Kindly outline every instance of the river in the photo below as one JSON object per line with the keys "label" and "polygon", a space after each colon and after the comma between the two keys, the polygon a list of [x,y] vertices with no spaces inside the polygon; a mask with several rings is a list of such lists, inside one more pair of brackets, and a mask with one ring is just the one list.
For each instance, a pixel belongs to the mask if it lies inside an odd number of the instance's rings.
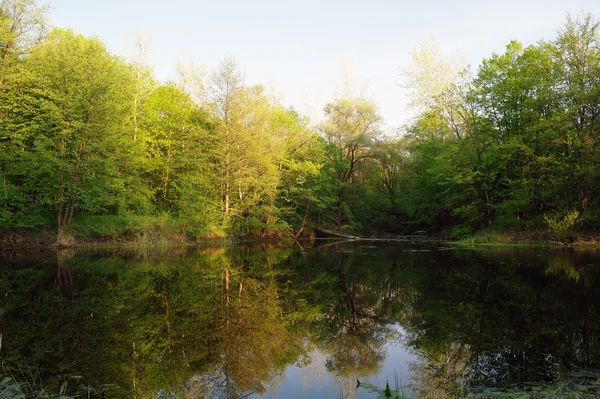
{"label": "river", "polygon": [[263,244],[226,247],[86,250],[66,249],[0,253],[0,397],[95,398],[386,398],[386,383],[391,397],[412,398],[573,397],[583,398],[600,396],[600,254],[596,252],[538,248],[463,248],[364,241],[348,242],[325,241],[306,245]]}

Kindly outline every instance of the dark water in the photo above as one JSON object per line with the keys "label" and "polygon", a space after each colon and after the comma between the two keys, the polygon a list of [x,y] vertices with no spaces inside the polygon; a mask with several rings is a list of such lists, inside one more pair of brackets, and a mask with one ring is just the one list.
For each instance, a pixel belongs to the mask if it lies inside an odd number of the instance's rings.
{"label": "dark water", "polygon": [[496,397],[494,393],[526,392],[529,398],[547,391],[576,393],[580,397],[597,397],[600,362],[600,253],[523,248],[459,249],[367,243],[327,243],[303,248],[269,245],[228,248],[41,252],[32,254],[0,252],[0,382],[0,398],[8,398],[10,383],[31,398],[42,392],[46,397],[123,398],[384,398],[387,380],[393,395],[423,398]]}

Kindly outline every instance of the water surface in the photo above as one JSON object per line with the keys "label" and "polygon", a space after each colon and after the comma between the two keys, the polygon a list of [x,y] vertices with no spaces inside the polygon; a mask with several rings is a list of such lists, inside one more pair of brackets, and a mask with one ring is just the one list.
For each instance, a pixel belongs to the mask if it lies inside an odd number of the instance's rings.
{"label": "water surface", "polygon": [[94,251],[63,250],[32,253],[1,252],[0,277],[0,381],[7,376],[26,391],[54,395],[115,398],[385,398],[386,381],[394,395],[404,393],[410,397],[491,397],[489,392],[542,392],[544,387],[575,391],[581,397],[597,396],[600,361],[600,257],[597,253],[529,248],[456,249],[371,242],[326,243],[304,246],[263,245],[232,247]]}

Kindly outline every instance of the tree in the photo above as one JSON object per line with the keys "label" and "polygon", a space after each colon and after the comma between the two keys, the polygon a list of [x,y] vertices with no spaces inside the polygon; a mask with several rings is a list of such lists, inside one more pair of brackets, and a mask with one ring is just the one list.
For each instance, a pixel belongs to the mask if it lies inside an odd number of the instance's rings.
{"label": "tree", "polygon": [[341,226],[348,218],[344,213],[343,208],[347,186],[351,183],[358,167],[368,159],[372,157],[371,147],[380,132],[380,124],[382,119],[379,115],[375,104],[363,98],[341,98],[327,104],[324,110],[327,119],[318,127],[327,142],[328,146],[327,155],[337,183],[337,225]]}
{"label": "tree", "polygon": [[324,184],[322,171],[325,160],[325,141],[318,133],[308,127],[308,118],[303,118],[293,109],[284,110],[279,109],[276,116],[278,125],[282,128],[284,135],[285,152],[281,163],[281,187],[277,205],[287,223],[292,227],[294,236],[298,237],[303,233],[306,226],[311,223],[321,223],[329,214],[331,208],[335,203],[335,191],[332,195]]}
{"label": "tree", "polygon": [[28,53],[35,44],[39,43],[46,32],[46,21],[48,6],[39,4],[34,0],[0,0],[0,94],[5,87],[7,77],[11,69],[20,58]]}
{"label": "tree", "polygon": [[0,0],[0,175],[1,182],[0,209],[0,227],[29,226],[39,224],[39,219],[26,211],[27,205],[26,201],[22,194],[9,175],[9,170],[21,148],[24,137],[20,129],[15,129],[12,120],[15,110],[21,107],[18,91],[22,81],[27,72],[22,66],[22,58],[28,54],[32,47],[42,39],[46,32],[46,22],[47,6],[39,4],[32,0]]}
{"label": "tree", "polygon": [[449,127],[457,138],[462,138],[467,133],[468,119],[472,113],[465,100],[466,95],[469,91],[470,79],[468,68],[463,58],[457,54],[445,56],[432,37],[423,41],[410,52],[412,64],[403,71],[404,82],[400,85],[410,90],[411,101],[409,105],[421,113],[434,112]]}
{"label": "tree", "polygon": [[148,58],[150,49],[151,41],[148,37],[138,35],[131,44],[131,53],[129,56],[129,65],[133,71],[134,79],[133,104],[131,120],[133,131],[133,140],[136,141],[138,137],[139,121],[143,102],[144,102],[155,87],[156,83],[152,74],[152,70],[148,63]]}
{"label": "tree", "polygon": [[184,61],[179,61],[176,66],[178,75],[178,83],[187,94],[191,97],[194,102],[200,106],[205,104],[207,100],[206,71],[204,67],[191,61],[183,62]]}
{"label": "tree", "polygon": [[410,161],[408,149],[409,140],[406,138],[387,138],[377,143],[374,149],[374,170],[364,184],[372,187],[373,191],[371,203],[371,207],[382,215],[382,222],[393,228],[398,228],[400,224],[407,221],[408,217],[404,200],[409,182],[409,175]]}
{"label": "tree", "polygon": [[554,44],[544,42],[525,48],[518,42],[514,41],[507,45],[506,52],[483,61],[470,96],[478,115],[479,125],[474,129],[473,139],[481,166],[481,173],[495,181],[490,187],[497,197],[495,207],[504,218],[525,217],[535,217],[539,211],[547,207],[551,200],[548,196],[549,172],[556,158],[548,156],[553,153],[554,141],[560,125],[561,106],[555,92],[556,74],[552,59]]}
{"label": "tree", "polygon": [[600,21],[589,14],[579,16],[575,19],[569,16],[556,41],[556,60],[560,76],[557,86],[563,103],[564,111],[563,135],[559,138],[570,168],[562,173],[564,180],[564,191],[577,194],[572,200],[575,204],[570,204],[583,213],[592,200],[598,206],[600,173],[597,167],[600,156],[600,80]]}
{"label": "tree", "polygon": [[197,106],[188,95],[179,89],[174,83],[161,86],[154,90],[143,105],[142,136],[146,149],[145,174],[147,183],[153,193],[154,205],[157,211],[171,213],[197,225],[206,224],[213,220],[216,198],[213,186],[212,153],[215,141],[207,122],[207,117]]}
{"label": "tree", "polygon": [[23,136],[21,143],[21,152],[9,174],[23,192],[37,203],[55,210],[59,238],[69,227],[76,209],[92,213],[113,212],[120,206],[118,193],[123,187],[123,181],[119,171],[119,164],[127,148],[127,140],[122,139],[122,129],[131,111],[131,75],[125,63],[110,54],[99,40],[86,38],[71,31],[58,29],[51,32],[46,42],[35,47],[25,61],[25,66],[29,72],[23,80],[23,88],[19,93],[19,106],[15,108],[11,123],[5,131]]}
{"label": "tree", "polygon": [[222,192],[224,217],[227,218],[230,212],[230,202],[232,187],[232,164],[234,161],[233,155],[234,147],[238,137],[238,132],[234,129],[233,110],[238,100],[239,93],[243,88],[243,79],[238,67],[233,59],[228,58],[223,61],[218,70],[215,71],[212,76],[211,97],[211,103],[213,112],[218,119],[216,127],[218,133],[220,137],[222,147],[221,162],[223,166],[223,187]]}
{"label": "tree", "polygon": [[233,60],[227,58],[213,75],[212,106],[216,118],[215,125],[218,143],[218,162],[222,171],[222,193],[225,226],[239,233],[265,235],[268,225],[270,231],[279,230],[275,204],[278,193],[283,156],[285,151],[284,138],[287,127],[279,122],[280,107],[269,102],[262,86],[244,87],[239,69]]}

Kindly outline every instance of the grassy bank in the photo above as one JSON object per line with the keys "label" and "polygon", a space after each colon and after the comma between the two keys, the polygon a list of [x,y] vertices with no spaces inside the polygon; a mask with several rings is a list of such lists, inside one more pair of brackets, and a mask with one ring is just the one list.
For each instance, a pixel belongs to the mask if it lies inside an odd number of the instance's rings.
{"label": "grassy bank", "polygon": [[[53,246],[69,247],[86,246],[100,247],[113,246],[151,247],[183,245],[195,245],[208,242],[227,242],[275,240],[293,239],[291,233],[277,225],[278,231],[261,231],[257,233],[234,231],[225,226],[207,223],[200,225],[194,224],[187,220],[167,216],[105,215],[103,216],[87,216],[74,219],[68,231],[57,237],[56,229],[52,226],[13,230],[0,233],[0,248],[48,247]],[[461,246],[485,245],[490,246],[537,246],[600,247],[600,235],[593,231],[553,230],[542,225],[528,226],[512,226],[501,227],[497,226],[452,240],[452,232],[446,231],[433,236],[425,234],[428,238],[445,241]],[[312,230],[306,228],[302,236],[313,237]],[[369,232],[368,237],[378,237],[377,232]],[[386,235],[379,238],[391,238]],[[352,235],[361,236],[360,232]]]}
{"label": "grassy bank", "polygon": [[[286,231],[280,228],[276,231],[259,230],[258,233],[249,231],[240,231],[220,225],[207,223],[202,225],[198,225],[184,219],[166,216],[108,215],[101,216],[87,216],[74,219],[71,227],[58,238],[56,229],[52,226],[44,226],[37,228],[18,229],[2,232],[0,229],[0,248],[49,247],[53,246],[66,247],[112,247],[116,246],[149,247],[195,245],[210,242],[238,242],[246,240],[258,241],[279,240],[291,239],[291,235]],[[307,228],[304,235],[311,233]]]}
{"label": "grassy bank", "polygon": [[498,230],[489,229],[480,231],[451,243],[463,246],[475,245],[502,246],[508,245],[515,246],[556,246],[579,247],[595,247],[600,246],[600,235],[590,232],[555,232],[545,229],[523,230]]}
{"label": "grassy bank", "polygon": [[176,245],[191,245],[201,242],[215,240],[222,240],[228,238],[223,229],[211,226],[197,226],[189,224],[184,220],[171,218],[164,216],[142,216],[120,215],[118,216],[88,216],[74,220],[69,230],[58,237],[55,229],[50,226],[34,229],[22,229],[10,231],[0,235],[0,247],[73,246],[135,246],[142,247]]}

